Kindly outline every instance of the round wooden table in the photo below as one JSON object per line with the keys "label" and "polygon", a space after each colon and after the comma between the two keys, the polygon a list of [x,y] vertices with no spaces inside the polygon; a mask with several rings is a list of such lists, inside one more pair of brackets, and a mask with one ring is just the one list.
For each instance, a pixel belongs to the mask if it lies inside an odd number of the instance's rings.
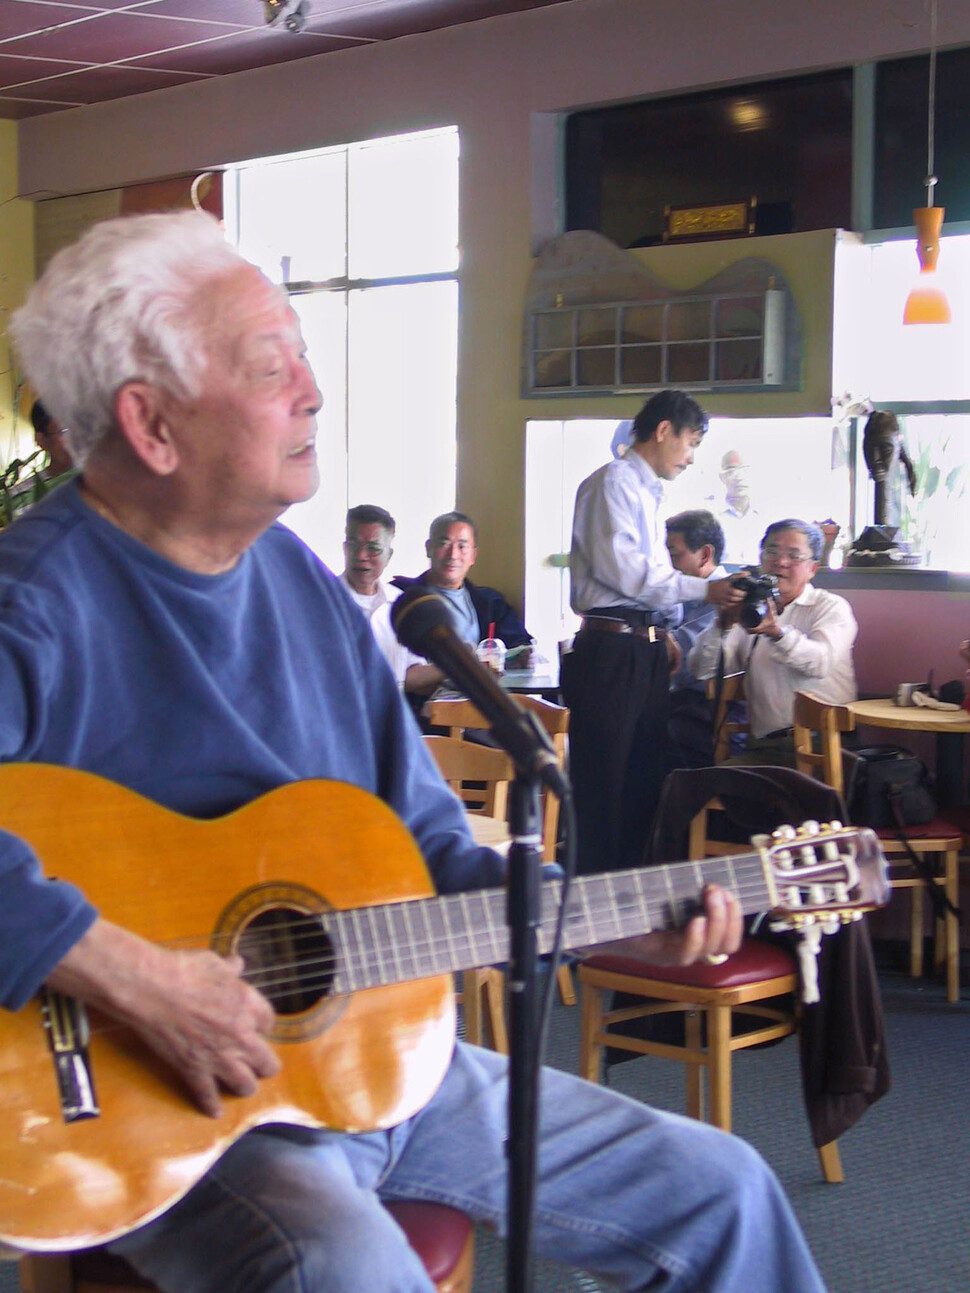
{"label": "round wooden table", "polygon": [[857,723],[886,729],[930,732],[935,733],[970,734],[970,714],[965,710],[941,710],[918,706],[897,706],[892,699],[876,699],[849,702],[846,706],[854,715]]}
{"label": "round wooden table", "polygon": [[943,807],[952,807],[964,802],[964,743],[960,738],[970,734],[970,714],[965,710],[941,710],[918,706],[897,706],[891,698],[851,701],[846,707],[854,716],[856,724],[904,732],[929,732],[937,737],[936,775],[940,802]]}

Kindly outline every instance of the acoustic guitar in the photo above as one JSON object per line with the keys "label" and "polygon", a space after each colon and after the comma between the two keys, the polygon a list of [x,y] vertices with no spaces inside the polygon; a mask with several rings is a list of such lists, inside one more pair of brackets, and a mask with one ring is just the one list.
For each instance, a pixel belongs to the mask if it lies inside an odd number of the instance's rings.
{"label": "acoustic guitar", "polygon": [[[105,917],[157,943],[242,954],[248,979],[272,1000],[281,1070],[251,1097],[226,1097],[220,1119],[204,1117],[191,1103],[178,1078],[131,1030],[47,989],[23,1010],[0,1018],[0,1241],[19,1250],[58,1251],[104,1243],[171,1207],[240,1135],[259,1124],[283,1123],[361,1131],[392,1126],[427,1103],[445,1075],[455,1038],[452,972],[507,959],[504,889],[435,897],[425,864],[408,830],[384,803],[356,787],[329,781],[293,782],[216,821],[187,819],[95,775],[51,766],[10,764],[0,767],[0,825],[29,841],[51,875],[77,883]],[[887,899],[884,864],[872,831],[816,828],[741,855],[586,877],[572,883],[565,921],[567,946],[580,947],[681,924],[696,910],[702,886],[713,881],[737,893],[745,912],[766,911],[792,925],[853,919]],[[562,885],[546,883],[540,946],[550,948]]]}

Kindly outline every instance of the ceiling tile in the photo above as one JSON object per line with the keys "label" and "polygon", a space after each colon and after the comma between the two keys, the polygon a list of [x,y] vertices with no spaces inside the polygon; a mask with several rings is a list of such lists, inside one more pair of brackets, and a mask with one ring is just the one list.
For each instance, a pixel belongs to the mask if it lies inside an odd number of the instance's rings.
{"label": "ceiling tile", "polygon": [[130,67],[88,67],[76,72],[27,86],[19,86],[15,92],[18,98],[90,104],[128,96],[185,83],[196,78],[182,73],[162,72]]}
{"label": "ceiling tile", "polygon": [[0,42],[6,40],[80,18],[96,12],[95,8],[78,5],[44,4],[34,3],[30,0],[4,0],[0,5]]}
{"label": "ceiling tile", "polygon": [[[301,33],[292,33],[279,26],[270,27],[264,22],[263,0],[48,0],[0,0],[0,117],[10,119],[123,96],[189,80],[278,64],[364,44],[561,2],[557,0],[307,0],[307,25]],[[81,74],[85,65],[113,65],[117,70],[98,79]],[[11,88],[31,81],[29,91]],[[157,73],[181,74],[166,79]]]}
{"label": "ceiling tile", "polygon": [[57,62],[8,56],[0,52],[0,88],[4,89],[24,83],[36,81],[53,75],[79,70],[83,65],[67,61]]}
{"label": "ceiling tile", "polygon": [[124,12],[101,15],[31,36],[26,36],[6,47],[5,52],[90,62],[113,62],[188,44],[224,34],[226,29],[210,23],[198,23],[175,19],[169,20],[135,12]]}
{"label": "ceiling tile", "polygon": [[263,26],[264,21],[262,0],[156,0],[151,12],[177,18],[192,18],[216,22],[249,26]]}
{"label": "ceiling tile", "polygon": [[273,28],[257,30],[242,36],[210,41],[180,50],[134,60],[134,65],[207,73],[211,75],[227,74],[255,67],[273,65],[349,47],[346,39],[306,33],[298,35]]}

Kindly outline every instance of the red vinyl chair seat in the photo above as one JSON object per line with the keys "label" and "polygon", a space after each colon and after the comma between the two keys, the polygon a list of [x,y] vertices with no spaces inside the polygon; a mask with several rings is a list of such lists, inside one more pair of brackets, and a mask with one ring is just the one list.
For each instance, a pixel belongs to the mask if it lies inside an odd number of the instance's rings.
{"label": "red vinyl chair seat", "polygon": [[689,966],[665,966],[648,963],[634,957],[606,954],[590,956],[582,962],[585,968],[649,979],[711,989],[728,989],[795,973],[796,967],[794,958],[786,949],[751,938],[745,938],[740,949],[719,966],[702,961]]}
{"label": "red vinyl chair seat", "polygon": [[[905,837],[912,840],[927,839],[944,839],[951,838],[959,840],[963,829],[956,821],[945,818],[935,818],[928,822],[920,825],[907,825],[905,831]],[[875,830],[876,835],[882,840],[890,841],[899,839],[899,831],[894,827],[880,827]],[[956,815],[960,810],[955,810]]]}
{"label": "red vinyl chair seat", "polygon": [[424,1201],[385,1201],[385,1206],[405,1232],[409,1242],[424,1264],[431,1279],[438,1283],[451,1274],[461,1257],[472,1231],[472,1222],[464,1213],[445,1205]]}

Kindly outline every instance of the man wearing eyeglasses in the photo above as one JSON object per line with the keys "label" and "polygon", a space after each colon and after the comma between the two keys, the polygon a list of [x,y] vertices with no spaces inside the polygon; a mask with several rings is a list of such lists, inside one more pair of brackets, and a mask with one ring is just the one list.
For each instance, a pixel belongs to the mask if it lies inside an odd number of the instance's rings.
{"label": "man wearing eyeglasses", "polygon": [[398,589],[384,583],[381,577],[393,554],[392,544],[396,528],[394,518],[384,509],[375,505],[364,504],[351,508],[347,513],[344,545],[345,567],[340,577],[353,599],[368,618],[377,643],[391,668],[399,687],[419,691],[433,685],[439,672],[421,657],[414,655],[398,641],[390,623],[390,607],[400,594]]}
{"label": "man wearing eyeglasses", "polygon": [[823,536],[817,525],[789,517],[768,526],[761,544],[761,571],[777,579],[777,600],[767,599],[760,623],[750,628],[739,623],[740,605],[723,607],[716,622],[700,635],[689,657],[689,670],[700,679],[716,676],[723,645],[723,673],[744,672],[751,736],[745,754],[730,761],[751,764],[793,764],[792,717],[795,691],[807,691],[829,703],[844,704],[857,697],[852,651],[858,625],[847,600],[812,584],[823,548]]}

